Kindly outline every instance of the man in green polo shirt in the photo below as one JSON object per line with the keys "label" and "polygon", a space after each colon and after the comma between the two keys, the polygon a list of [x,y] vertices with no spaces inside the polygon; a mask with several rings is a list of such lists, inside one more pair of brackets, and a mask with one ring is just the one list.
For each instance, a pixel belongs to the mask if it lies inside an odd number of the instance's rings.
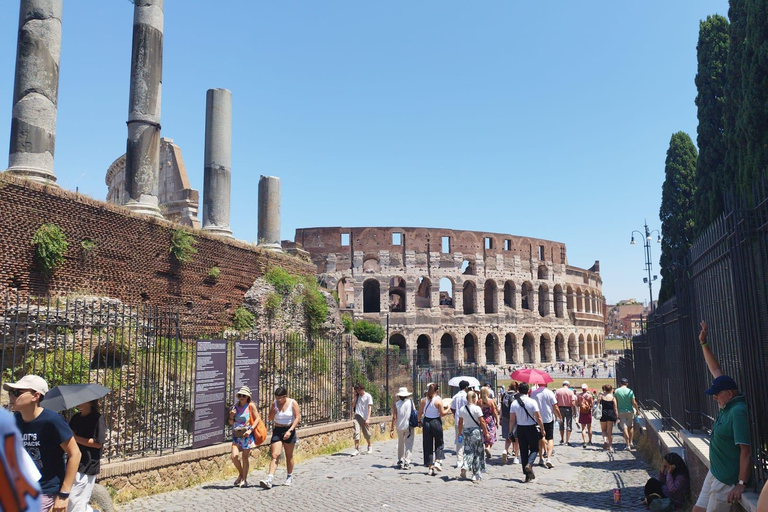
{"label": "man in green polo shirt", "polygon": [[633,443],[633,430],[634,418],[637,413],[637,404],[634,393],[628,386],[628,378],[622,378],[620,382],[620,387],[613,392],[616,399],[618,410],[618,418],[621,423],[621,427],[626,444],[626,450],[630,450],[634,448]]}
{"label": "man in green polo shirt", "polygon": [[710,446],[710,469],[706,476],[698,499],[693,509],[694,512],[710,512],[729,511],[731,503],[739,501],[744,490],[751,471],[751,445],[749,426],[749,416],[744,396],[738,392],[738,386],[732,378],[724,374],[707,341],[708,332],[706,323],[702,321],[699,339],[708,368],[714,379],[712,386],[704,392],[709,395],[717,402],[720,410],[712,431]]}

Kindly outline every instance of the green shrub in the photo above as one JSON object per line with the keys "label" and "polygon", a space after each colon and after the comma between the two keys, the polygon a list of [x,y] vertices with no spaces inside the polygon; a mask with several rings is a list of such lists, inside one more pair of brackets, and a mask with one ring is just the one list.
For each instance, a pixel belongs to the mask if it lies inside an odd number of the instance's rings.
{"label": "green shrub", "polygon": [[273,319],[276,317],[280,310],[282,303],[282,296],[277,293],[273,292],[267,295],[264,305],[268,318]]}
{"label": "green shrub", "polygon": [[343,325],[345,333],[349,333],[353,331],[354,325],[354,321],[351,315],[345,313],[341,317],[341,321]]}
{"label": "green shrub", "polygon": [[328,306],[324,297],[315,281],[308,281],[306,285],[302,298],[305,309],[305,316],[307,323],[308,333],[312,336],[319,334],[323,325],[327,319],[329,314]]}
{"label": "green shrub", "polygon": [[220,275],[221,273],[220,269],[216,266],[212,266],[208,271],[207,274],[207,278],[212,279],[210,280],[216,281]]}
{"label": "green shrub", "polygon": [[299,282],[301,282],[301,277],[292,275],[280,266],[274,266],[269,268],[265,275],[265,280],[273,286],[277,292],[283,295],[288,295]]}
{"label": "green shrub", "polygon": [[96,247],[96,243],[94,240],[88,239],[85,239],[81,240],[80,244],[83,250],[88,253],[92,251]]}
{"label": "green shrub", "polygon": [[380,325],[363,320],[360,320],[354,323],[353,333],[358,339],[358,340],[370,342],[380,342],[384,339],[385,335],[384,329]]}
{"label": "green shrub", "polygon": [[233,326],[236,330],[241,331],[247,331],[252,329],[254,325],[255,318],[253,314],[242,306],[237,308],[234,314],[233,321]]}
{"label": "green shrub", "polygon": [[194,245],[196,245],[197,241],[191,233],[182,229],[172,230],[171,243],[169,252],[173,255],[178,262],[183,264],[189,262],[193,259],[193,255],[198,252]]}
{"label": "green shrub", "polygon": [[35,248],[35,260],[42,273],[49,276],[54,270],[58,266],[64,261],[64,255],[68,246],[65,233],[59,227],[54,224],[43,224],[33,235],[32,242]]}

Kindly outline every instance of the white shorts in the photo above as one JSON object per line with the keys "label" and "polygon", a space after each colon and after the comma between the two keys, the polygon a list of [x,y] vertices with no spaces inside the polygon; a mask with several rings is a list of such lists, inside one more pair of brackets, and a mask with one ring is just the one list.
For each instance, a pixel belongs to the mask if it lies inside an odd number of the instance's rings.
{"label": "white shorts", "polygon": [[710,470],[706,476],[698,499],[695,506],[703,508],[708,512],[729,512],[732,506],[726,501],[728,493],[736,486],[722,483],[714,477]]}

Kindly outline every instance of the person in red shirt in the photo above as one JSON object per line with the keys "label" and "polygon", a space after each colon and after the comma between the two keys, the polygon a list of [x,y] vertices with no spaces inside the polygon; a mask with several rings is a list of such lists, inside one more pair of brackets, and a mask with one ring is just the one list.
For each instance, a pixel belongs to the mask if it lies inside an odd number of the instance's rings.
{"label": "person in red shirt", "polygon": [[573,418],[576,412],[576,405],[575,407],[576,398],[573,391],[570,387],[570,383],[567,380],[563,382],[563,386],[555,392],[555,396],[562,419],[559,426],[560,438],[560,444],[566,444],[570,446],[570,437],[573,426]]}

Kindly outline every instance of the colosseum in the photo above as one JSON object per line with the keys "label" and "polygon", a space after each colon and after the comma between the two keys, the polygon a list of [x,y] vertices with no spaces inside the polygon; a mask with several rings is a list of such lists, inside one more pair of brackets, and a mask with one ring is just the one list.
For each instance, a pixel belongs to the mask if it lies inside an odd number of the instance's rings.
{"label": "colosseum", "polygon": [[363,227],[359,228],[326,227],[296,229],[295,242],[308,252],[326,286],[337,290],[341,311],[350,313],[355,318],[376,322],[384,326],[389,318],[390,343],[415,356],[417,365],[445,363],[486,365],[540,363],[584,360],[597,357],[604,352],[604,301],[598,261],[589,270],[568,265],[565,244],[557,242],[503,234],[428,228]]}

